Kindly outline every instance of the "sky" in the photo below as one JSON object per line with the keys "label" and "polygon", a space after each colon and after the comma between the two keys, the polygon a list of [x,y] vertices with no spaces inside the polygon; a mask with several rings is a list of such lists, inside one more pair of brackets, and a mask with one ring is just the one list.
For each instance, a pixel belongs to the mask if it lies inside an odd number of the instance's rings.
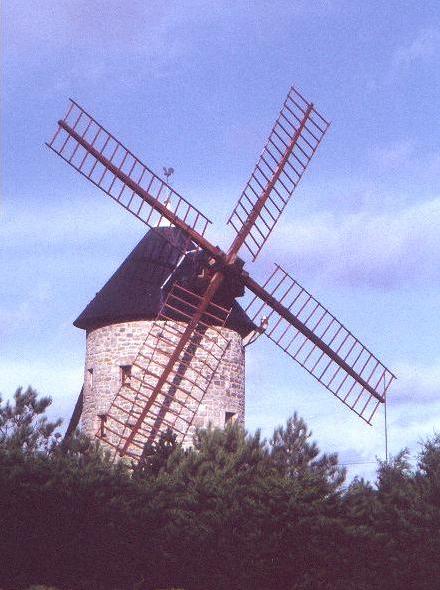
{"label": "sky", "polygon": [[[398,376],[388,396],[388,436],[391,455],[408,446],[414,457],[421,442],[440,430],[440,296],[440,120],[438,116],[438,90],[440,86],[440,10],[438,2],[333,0],[144,2],[139,0],[36,0],[4,0],[2,20],[2,205],[0,251],[2,282],[0,305],[0,393],[9,398],[18,386],[30,384],[53,399],[51,414],[68,420],[83,380],[85,334],[71,324],[140,239],[146,228],[44,147],[65,111],[69,96],[75,99],[155,171],[174,167],[173,186],[214,221],[207,236],[226,250],[234,234],[225,224],[252,170],[292,82],[332,124],[317,153],[257,262],[246,268],[258,279],[264,279],[277,261],[326,306]],[[295,410],[306,420],[322,450],[338,453],[350,472],[374,479],[375,457],[384,458],[384,418],[378,413],[372,428],[366,425],[272,343],[263,337],[247,349],[246,427],[251,431],[260,428],[266,437]]]}

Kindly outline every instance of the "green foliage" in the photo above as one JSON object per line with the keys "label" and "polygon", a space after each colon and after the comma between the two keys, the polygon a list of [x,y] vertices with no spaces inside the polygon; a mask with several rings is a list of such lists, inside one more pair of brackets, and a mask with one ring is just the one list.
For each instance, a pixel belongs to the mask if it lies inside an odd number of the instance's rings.
{"label": "green foliage", "polygon": [[51,423],[44,414],[51,402],[51,397],[38,398],[38,393],[29,386],[24,392],[21,386],[15,392],[13,405],[8,400],[4,405],[0,395],[0,445],[13,449],[21,449],[28,452],[38,451],[49,452],[56,442],[60,435],[56,433],[56,429],[61,425],[61,419]]}
{"label": "green foliage", "polygon": [[43,417],[50,400],[40,400],[32,389],[17,391],[14,405],[0,404],[0,553],[3,565],[0,569],[0,587],[4,590],[96,590],[152,590],[176,588],[183,590],[390,590],[432,590],[433,581],[440,578],[440,517],[439,494],[440,468],[440,436],[423,443],[416,469],[411,467],[406,450],[388,462],[379,463],[376,485],[357,478],[344,490],[345,471],[338,465],[337,455],[321,454],[304,421],[295,414],[284,427],[278,427],[267,444],[258,433],[250,434],[236,424],[222,430],[211,428],[197,432],[192,449],[182,449],[172,432],[166,432],[157,443],[146,447],[141,463],[134,470],[122,462],[114,464],[98,444],[77,433],[64,445],[54,436],[58,422],[50,423]]}
{"label": "green foliage", "polygon": [[427,440],[422,445],[421,451],[419,455],[417,479],[419,483],[424,489],[424,495],[430,498],[433,504],[440,508],[440,435],[436,434],[431,440]]}
{"label": "green foliage", "polygon": [[147,442],[144,447],[142,454],[138,463],[132,463],[133,473],[135,477],[144,477],[157,476],[163,470],[167,468],[168,460],[175,452],[177,447],[177,436],[169,427],[161,436],[159,440],[153,443]]}
{"label": "green foliage", "polygon": [[316,485],[325,487],[319,489],[319,493],[332,493],[339,489],[345,479],[346,470],[338,465],[337,453],[320,455],[316,442],[309,442],[312,435],[303,419],[297,416],[296,411],[293,416],[288,419],[286,426],[280,426],[275,429],[271,442],[271,455],[283,474],[290,478],[301,480],[303,484],[308,483],[312,489]]}

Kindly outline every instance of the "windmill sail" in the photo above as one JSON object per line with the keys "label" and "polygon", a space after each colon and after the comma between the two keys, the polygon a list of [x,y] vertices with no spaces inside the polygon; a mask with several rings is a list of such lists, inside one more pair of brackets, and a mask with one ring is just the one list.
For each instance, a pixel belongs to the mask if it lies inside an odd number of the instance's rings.
{"label": "windmill sail", "polygon": [[[162,307],[132,365],[132,372],[124,381],[106,414],[101,416],[101,427],[97,435],[121,455],[140,457],[146,442],[153,442],[166,428],[172,428],[182,442],[230,343],[223,330],[235,298],[242,295],[245,286],[255,294],[246,311],[253,321],[266,314],[269,325],[265,334],[345,404],[369,423],[395,377],[371,352],[304,288],[278,265],[262,287],[243,270],[243,261],[237,257],[244,245],[255,260],[277,222],[330,125],[295,88],[291,87],[259,160],[228,221],[237,232],[229,249],[225,252],[204,237],[210,220],[154,173],[72,99],[68,111],[48,146],[90,181],[151,228],[170,224],[181,232],[164,232],[164,236],[172,236],[180,261],[200,262],[194,288],[178,278],[184,274],[176,257],[161,292],[169,290]],[[188,259],[188,251],[193,248],[202,256]]]}
{"label": "windmill sail", "polygon": [[230,343],[221,331],[229,315],[229,310],[211,302],[198,320],[194,330],[178,357],[161,388],[157,390],[158,383],[166,368],[172,354],[183,337],[188,324],[194,316],[202,300],[202,296],[174,283],[157,318],[152,324],[144,342],[134,361],[129,381],[123,384],[114,399],[106,415],[105,428],[98,431],[97,436],[111,446],[120,454],[139,458],[146,442],[152,442],[168,428],[172,429],[182,442],[192,424],[195,415]]}
{"label": "windmill sail", "polygon": [[[165,224],[176,225],[185,231],[188,237],[188,245],[192,237],[203,237],[210,220],[152,171],[80,106],[75,101],[71,100],[66,116],[59,122],[57,130],[52,139],[47,145],[70,165],[118,203],[151,228]],[[183,253],[187,250],[181,247]]]}
{"label": "windmill sail", "polygon": [[304,288],[277,264],[275,269],[261,288],[252,280],[246,284],[256,293],[245,310],[254,321],[264,315],[269,323],[265,333],[269,338],[304,368],[325,387],[365,421],[370,423],[380,403],[384,403],[387,390],[395,377],[368,349]]}
{"label": "windmill sail", "polygon": [[289,92],[282,109],[256,166],[237,203],[228,221],[236,231],[238,235],[236,239],[244,244],[255,260],[278,220],[293,193],[329,126],[328,122],[317,112],[312,103],[308,103],[293,86]]}

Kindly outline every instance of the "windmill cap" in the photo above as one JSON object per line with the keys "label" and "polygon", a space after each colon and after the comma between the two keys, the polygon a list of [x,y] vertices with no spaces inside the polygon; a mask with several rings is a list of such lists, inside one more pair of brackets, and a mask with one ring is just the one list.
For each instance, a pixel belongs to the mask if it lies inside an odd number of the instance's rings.
{"label": "windmill cap", "polygon": [[[187,237],[179,228],[160,227],[151,230],[143,237],[106,283],[85,308],[73,323],[77,328],[90,330],[107,325],[132,321],[154,320],[160,310],[162,299],[161,287],[175,267],[181,255],[179,247],[185,244]],[[256,327],[239,304],[234,301],[226,326],[245,337]],[[178,245],[173,246],[170,241]]]}

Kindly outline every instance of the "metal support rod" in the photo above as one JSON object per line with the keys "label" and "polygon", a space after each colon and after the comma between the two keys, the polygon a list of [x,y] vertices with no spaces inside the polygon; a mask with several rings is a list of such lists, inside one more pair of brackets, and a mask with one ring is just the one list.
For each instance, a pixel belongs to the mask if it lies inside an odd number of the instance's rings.
{"label": "metal support rod", "polygon": [[384,406],[384,420],[385,440],[385,458],[387,464],[388,462],[388,437],[387,416],[387,401],[385,397]]}

